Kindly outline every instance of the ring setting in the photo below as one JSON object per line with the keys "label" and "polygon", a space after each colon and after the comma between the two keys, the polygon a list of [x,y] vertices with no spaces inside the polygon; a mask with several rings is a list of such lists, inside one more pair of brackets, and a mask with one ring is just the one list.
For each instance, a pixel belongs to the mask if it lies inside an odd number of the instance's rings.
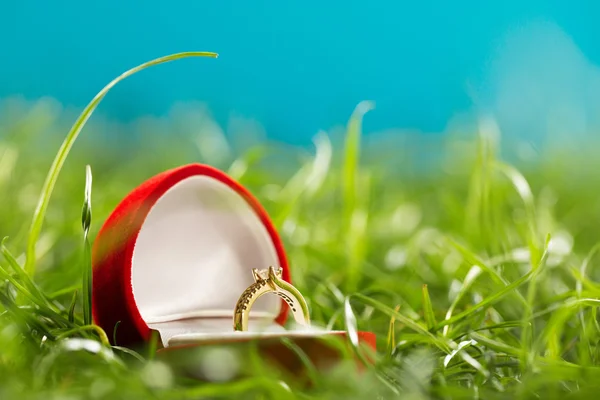
{"label": "ring setting", "polygon": [[250,311],[255,301],[265,294],[272,293],[282,298],[288,305],[292,313],[297,324],[304,326],[310,326],[310,318],[307,303],[299,290],[289,283],[282,279],[282,268],[275,268],[271,266],[267,269],[260,270],[256,269],[252,269],[254,281],[241,295],[238,300],[234,310],[233,326],[235,331],[248,331],[249,315]]}

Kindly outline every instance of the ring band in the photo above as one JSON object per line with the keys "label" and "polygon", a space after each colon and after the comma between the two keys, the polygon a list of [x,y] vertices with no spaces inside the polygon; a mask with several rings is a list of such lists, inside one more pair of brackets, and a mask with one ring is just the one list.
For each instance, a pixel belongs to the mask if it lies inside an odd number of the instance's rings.
{"label": "ring band", "polygon": [[255,301],[264,294],[271,293],[278,295],[289,305],[295,320],[299,325],[310,326],[310,321],[307,303],[301,293],[292,285],[282,279],[282,268],[275,270],[272,266],[267,270],[263,270],[253,269],[252,271],[255,282],[246,289],[239,298],[235,308],[234,319],[234,331],[248,331],[249,312]]}

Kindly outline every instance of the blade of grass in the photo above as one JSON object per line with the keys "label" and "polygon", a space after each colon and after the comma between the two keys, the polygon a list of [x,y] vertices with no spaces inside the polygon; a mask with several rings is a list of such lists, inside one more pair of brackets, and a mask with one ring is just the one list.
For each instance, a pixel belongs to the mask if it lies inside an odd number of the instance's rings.
{"label": "blade of grass", "polygon": [[520,349],[515,348],[498,341],[491,339],[485,336],[475,332],[471,332],[469,335],[471,338],[491,349],[497,352],[506,354],[515,357],[519,357],[521,353],[520,354]]}
{"label": "blade of grass", "polygon": [[156,330],[152,330],[151,333],[150,339],[148,345],[148,357],[147,355],[148,360],[152,360],[155,358],[159,343],[160,337],[160,332]]}
{"label": "blade of grass", "polygon": [[[474,265],[468,272],[455,299],[452,302],[446,313],[445,320],[449,320],[452,316],[455,310],[459,303],[465,295],[470,289],[472,285],[480,274],[482,270],[478,265]],[[450,325],[444,326],[442,336],[447,337],[448,336]]]}
{"label": "blade of grass", "polygon": [[357,208],[358,204],[357,198],[359,194],[357,189],[358,179],[360,144],[362,125],[362,119],[366,113],[374,109],[374,102],[364,101],[357,105],[349,121],[345,139],[344,156],[342,176],[343,208],[343,216],[344,232],[346,236],[346,253],[348,258],[347,262],[346,285],[347,292],[352,292],[356,290],[360,274],[363,242],[361,243],[364,227],[362,222],[366,214]]}
{"label": "blade of grass", "polygon": [[61,297],[79,290],[82,286],[80,284],[76,284],[74,285],[68,286],[56,291],[45,295],[48,299],[53,300],[57,298]]}
{"label": "blade of grass", "polygon": [[[597,332],[595,329],[597,325],[597,314],[598,306],[593,306],[586,309],[580,309],[578,315],[580,320],[581,334],[571,340],[570,345],[563,348],[561,355],[563,359],[568,357],[567,353],[569,352],[571,348],[576,348],[578,357],[577,362],[581,365],[589,366],[595,364],[594,357],[596,350],[596,340],[594,340]],[[586,312],[587,310],[588,318],[586,318]]]}
{"label": "blade of grass", "polygon": [[91,168],[88,164],[86,167],[86,175],[84,197],[84,201],[82,209],[83,246],[82,281],[83,320],[85,325],[91,325],[92,323],[91,307],[92,291],[92,274],[91,249],[88,237],[92,216],[91,196],[92,186],[92,175]]}
{"label": "blade of grass", "polygon": [[356,318],[352,309],[349,298],[346,298],[344,302],[344,322],[346,327],[346,331],[349,339],[354,348],[359,348],[359,339],[358,334],[357,323]]}
{"label": "blade of grass", "polygon": [[115,350],[120,351],[131,356],[137,360],[143,363],[147,362],[146,361],[140,354],[135,351],[128,348],[117,346],[112,346],[112,349]]}
{"label": "blade of grass", "polygon": [[443,362],[444,368],[447,368],[452,359],[457,355],[463,360],[463,362],[469,365],[473,368],[485,378],[489,378],[490,372],[474,357],[469,354],[466,350],[471,347],[477,349],[476,346],[477,343],[471,339],[472,340],[464,341],[458,344],[457,348],[444,358]]}
{"label": "blade of grass", "polygon": [[522,362],[525,367],[529,365],[534,361],[535,353],[531,352],[533,336],[532,329],[533,322],[531,320],[536,295],[537,283],[537,278],[543,270],[548,256],[548,249],[550,241],[550,235],[548,235],[546,240],[544,252],[538,262],[532,264],[531,277],[527,293],[527,307],[526,307],[522,322],[523,322],[521,338],[522,350]]}
{"label": "blade of grass", "polygon": [[584,281],[586,277],[589,264],[595,255],[600,249],[600,243],[597,243],[590,251],[582,263],[580,269],[580,273],[578,278],[577,276],[576,289],[578,296],[581,296],[584,284]]}
{"label": "blade of grass", "polygon": [[[350,302],[350,297],[346,297],[344,304],[344,320],[346,329],[346,333],[350,342],[352,350],[364,366],[371,369],[375,369],[375,365],[369,361],[363,352],[359,340],[357,323],[355,315]],[[387,376],[377,373],[377,378],[391,390],[397,394],[397,390],[394,384],[387,379]]]}
{"label": "blade of grass", "polygon": [[483,178],[482,173],[484,158],[484,147],[483,142],[480,138],[477,142],[477,148],[475,162],[472,168],[473,172],[470,178],[466,207],[464,226],[464,231],[473,235],[478,235],[481,231],[481,225],[480,221],[481,211],[482,186],[481,182]]}
{"label": "blade of grass", "polygon": [[437,325],[436,320],[427,285],[425,283],[422,287],[422,294],[423,304],[424,316],[427,326],[428,330],[432,329]]}
{"label": "blade of grass", "polygon": [[[586,279],[587,271],[589,265],[592,259],[595,255],[600,249],[600,243],[597,243],[590,251],[582,263],[580,268],[579,275],[576,279],[576,291],[579,298],[582,298],[583,286]],[[586,329],[586,325],[584,322],[584,315],[583,310],[580,310],[579,317],[582,328],[584,335],[587,335]]]}
{"label": "blade of grass", "polygon": [[25,267],[25,272],[31,277],[35,275],[36,258],[35,247],[41,231],[46,211],[55,185],[63,165],[74,143],[85,124],[101,101],[112,88],[123,80],[147,68],[164,63],[190,57],[210,57],[215,58],[219,55],[209,52],[182,52],[158,58],[137,66],[127,71],[116,78],[103,88],[85,108],[74,123],[62,144],[49,170],[45,181],[35,210],[31,222],[27,244]]}
{"label": "blade of grass", "polygon": [[366,113],[374,109],[374,102],[364,101],[357,105],[349,121],[345,139],[344,155],[343,176],[342,186],[343,190],[345,216],[345,220],[348,221],[354,209],[356,202],[356,197],[358,194],[356,189],[358,169],[362,123],[362,119]]}
{"label": "blade of grass", "polygon": [[[394,350],[396,346],[395,333],[395,324],[396,320],[394,316],[390,316],[390,322],[388,330],[387,341],[386,351],[386,355],[390,358],[393,356]],[[395,313],[399,313],[400,305],[397,305],[394,309]]]}
{"label": "blade of grass", "polygon": [[105,346],[110,348],[110,344],[106,333],[101,328],[95,325],[84,325],[61,333],[61,334],[57,335],[56,340],[64,339],[74,335],[81,334],[84,332],[90,331],[96,334],[100,340],[101,343]]}
{"label": "blade of grass", "polygon": [[113,334],[112,336],[113,340],[113,344],[116,345],[117,345],[117,330],[121,322],[122,321],[117,321],[113,329]]}
{"label": "blade of grass", "polygon": [[495,160],[496,154],[496,143],[499,133],[496,121],[488,117],[482,117],[479,121],[476,158],[469,188],[466,211],[465,226],[465,231],[474,238],[483,238],[486,247],[493,247],[496,239],[492,234],[494,227],[494,221],[491,204],[492,198],[492,164]]}
{"label": "blade of grass", "polygon": [[76,290],[73,294],[71,302],[69,309],[68,318],[69,322],[74,323],[74,313],[77,300],[77,292]]}
{"label": "blade of grass", "polygon": [[465,336],[469,335],[470,332],[491,331],[500,329],[515,328],[523,326],[521,321],[507,321],[509,322],[504,322],[496,324],[484,326],[479,328],[474,329],[469,332],[462,333],[457,336],[451,338],[456,341],[461,340]]}
{"label": "blade of grass", "polygon": [[494,164],[495,168],[506,176],[510,181],[522,200],[524,204],[529,231],[528,246],[530,250],[531,260],[532,264],[537,262],[540,257],[540,250],[538,242],[538,235],[536,225],[536,221],[535,204],[533,194],[528,182],[522,174],[518,170],[511,166],[502,162],[496,161]]}

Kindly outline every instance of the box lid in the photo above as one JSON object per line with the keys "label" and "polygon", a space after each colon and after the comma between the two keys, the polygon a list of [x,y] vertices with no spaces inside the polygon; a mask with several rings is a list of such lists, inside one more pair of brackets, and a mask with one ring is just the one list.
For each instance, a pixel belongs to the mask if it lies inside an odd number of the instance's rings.
{"label": "box lid", "polygon": [[[129,345],[148,340],[152,330],[158,330],[165,345],[172,336],[200,332],[228,332],[233,330],[232,320],[235,303],[240,295],[253,281],[252,268],[282,267],[282,278],[290,283],[290,271],[282,242],[265,210],[250,192],[223,172],[207,165],[191,164],[163,172],[149,179],[129,193],[117,206],[101,228],[92,248],[93,279],[92,310],[94,321],[111,336],[116,324],[116,337],[118,345]],[[250,314],[251,326],[282,325],[286,320],[288,309],[283,300],[276,296],[263,296],[255,304]]]}

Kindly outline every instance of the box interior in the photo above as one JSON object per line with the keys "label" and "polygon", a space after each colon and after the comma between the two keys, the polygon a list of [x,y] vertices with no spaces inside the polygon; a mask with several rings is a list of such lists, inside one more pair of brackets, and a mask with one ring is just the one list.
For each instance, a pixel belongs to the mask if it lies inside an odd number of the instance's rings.
{"label": "box interior", "polygon": [[[134,299],[141,316],[149,327],[160,332],[163,343],[166,347],[172,337],[184,335],[198,335],[233,333],[233,311],[238,298],[246,288],[254,282],[252,268],[281,267],[275,246],[266,228],[250,204],[237,192],[226,184],[207,176],[194,176],[183,180],[168,190],[155,204],[148,214],[141,228],[135,244],[132,261],[131,282]],[[280,297],[266,294],[257,300],[250,313],[250,330],[275,332],[283,328],[274,322],[282,306]]]}

